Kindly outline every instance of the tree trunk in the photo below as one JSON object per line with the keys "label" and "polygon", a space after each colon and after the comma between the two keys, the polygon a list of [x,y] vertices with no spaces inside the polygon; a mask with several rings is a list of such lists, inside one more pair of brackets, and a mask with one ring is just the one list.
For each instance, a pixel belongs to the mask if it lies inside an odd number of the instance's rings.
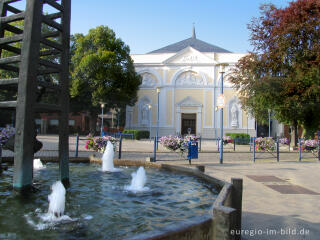
{"label": "tree trunk", "polygon": [[89,122],[89,130],[91,135],[95,136],[97,132],[97,115],[93,113],[90,113]]}

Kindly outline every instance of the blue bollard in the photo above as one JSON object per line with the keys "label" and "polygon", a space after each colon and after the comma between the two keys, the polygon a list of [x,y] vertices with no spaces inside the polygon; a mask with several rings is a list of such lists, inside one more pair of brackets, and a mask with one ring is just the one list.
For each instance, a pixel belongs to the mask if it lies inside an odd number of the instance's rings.
{"label": "blue bollard", "polygon": [[77,134],[76,137],[76,146],[75,157],[77,158],[78,157],[78,153],[79,141],[79,134]]}
{"label": "blue bollard", "polygon": [[122,135],[120,132],[119,146],[119,152],[118,159],[121,159],[122,147]]}
{"label": "blue bollard", "polygon": [[253,144],[253,162],[255,162],[255,137],[252,138]]}
{"label": "blue bollard", "polygon": [[277,157],[277,162],[279,162],[279,140],[277,137],[276,143]]}
{"label": "blue bollard", "polygon": [[156,150],[158,150],[158,136],[156,136]]}
{"label": "blue bollard", "polygon": [[221,137],[220,142],[220,154],[219,161],[220,159],[220,164],[223,164],[223,137]]}
{"label": "blue bollard", "polygon": [[156,157],[157,143],[157,139],[155,136],[154,141],[154,153],[153,162],[156,162]]}
{"label": "blue bollard", "polygon": [[301,139],[298,140],[299,156],[299,160],[301,163]]}

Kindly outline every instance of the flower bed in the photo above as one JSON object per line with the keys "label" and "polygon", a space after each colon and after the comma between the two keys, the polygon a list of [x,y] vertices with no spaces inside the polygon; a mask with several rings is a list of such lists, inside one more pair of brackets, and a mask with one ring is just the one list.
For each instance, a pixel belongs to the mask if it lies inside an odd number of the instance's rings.
{"label": "flower bed", "polygon": [[170,135],[168,136],[164,136],[159,139],[159,143],[165,147],[166,148],[172,151],[177,151],[177,150],[183,153],[185,152],[187,148],[187,144],[184,140],[184,139],[177,136],[174,136]]}
{"label": "flower bed", "polygon": [[289,145],[290,143],[289,139],[285,138],[280,138],[279,140],[279,144],[285,145]]}
{"label": "flower bed", "polygon": [[179,152],[181,155],[182,156],[187,152],[188,148],[188,142],[191,141],[198,141],[198,137],[197,137],[193,135],[188,135],[183,138],[177,136],[173,136],[171,135],[169,136],[164,136],[159,139],[160,144],[164,146],[166,148],[170,150],[175,152]]}
{"label": "flower bed", "polygon": [[198,141],[199,139],[200,138],[194,135],[186,135],[184,138],[184,140],[188,142],[189,141]]}
{"label": "flower bed", "polygon": [[3,128],[0,132],[0,144],[3,145],[7,142],[9,138],[15,134],[15,128],[9,127],[5,128]]}
{"label": "flower bed", "polygon": [[88,139],[85,145],[85,149],[90,150],[92,150],[103,153],[104,152],[107,145],[108,140],[109,141],[113,144],[114,148],[115,151],[116,147],[116,140],[115,138],[111,136],[97,137],[87,136]]}
{"label": "flower bed", "polygon": [[261,151],[266,151],[270,152],[275,150],[275,142],[273,138],[271,137],[266,137],[264,138],[260,137],[255,139],[255,150],[258,151],[263,152]]}
{"label": "flower bed", "polygon": [[319,145],[318,140],[314,140],[308,139],[310,140],[301,139],[301,150],[304,151],[312,151],[317,150],[318,146]]}
{"label": "flower bed", "polygon": [[235,140],[230,137],[232,136],[225,136],[227,137],[223,137],[223,144],[233,143],[234,141]]}

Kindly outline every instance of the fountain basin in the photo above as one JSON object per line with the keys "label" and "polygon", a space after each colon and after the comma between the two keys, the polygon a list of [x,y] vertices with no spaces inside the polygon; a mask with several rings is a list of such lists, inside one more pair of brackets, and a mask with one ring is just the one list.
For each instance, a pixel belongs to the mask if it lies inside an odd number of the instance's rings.
{"label": "fountain basin", "polygon": [[[42,227],[41,231],[34,227],[45,223],[38,220],[40,215],[45,213],[48,207],[47,196],[50,192],[50,184],[59,178],[56,164],[48,164],[46,169],[35,172],[36,187],[40,188],[40,195],[31,195],[30,199],[17,200],[9,187],[11,183],[10,171],[6,173],[7,188],[1,179],[0,194],[8,194],[11,204],[1,199],[0,206],[2,210],[13,204],[14,210],[10,214],[23,216],[18,222],[25,225],[28,220],[34,223],[23,226],[8,222],[8,224],[19,226],[19,230],[7,229],[7,236],[16,236],[28,234],[36,231],[37,236],[42,236],[49,239],[75,237],[79,239],[164,239],[172,238],[179,239],[219,239],[223,236],[229,238],[229,229],[233,228],[237,218],[236,210],[229,207],[234,205],[232,201],[234,190],[232,185],[211,177],[195,169],[169,165],[129,161],[115,161],[115,166],[146,166],[148,181],[146,185],[151,191],[137,194],[124,191],[124,186],[130,183],[131,173],[137,170],[137,167],[129,168],[124,167],[122,172],[112,173],[105,173],[101,171],[99,165],[77,164],[72,164],[70,174],[71,188],[67,189],[66,214],[74,221]],[[164,195],[163,188],[169,184],[165,181],[172,182],[174,187],[168,195]],[[107,184],[113,176],[120,180],[121,184],[111,184],[112,188]],[[0,216],[1,223],[7,221],[6,214],[2,212]],[[148,208],[141,200],[145,200],[152,204]],[[168,180],[171,175],[178,176],[178,179]],[[121,206],[124,200],[124,196],[130,199]],[[132,213],[127,210],[134,204]],[[94,192],[88,197],[84,192]],[[88,172],[83,172],[83,169],[93,169]],[[142,209],[134,209],[141,204]],[[93,181],[93,187],[87,182]],[[39,209],[35,212],[34,205]],[[84,177],[91,176],[89,180]],[[102,224],[109,223],[107,227]],[[171,209],[166,208],[171,204]],[[97,209],[97,214],[92,213]],[[143,223],[148,221],[149,225]],[[155,175],[150,174],[152,171]],[[172,198],[168,198],[169,194]]]}

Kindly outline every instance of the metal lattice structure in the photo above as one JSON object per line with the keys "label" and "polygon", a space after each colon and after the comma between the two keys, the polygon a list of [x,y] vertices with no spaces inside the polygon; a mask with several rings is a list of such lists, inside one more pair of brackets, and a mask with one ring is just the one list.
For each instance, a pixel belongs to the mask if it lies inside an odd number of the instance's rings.
{"label": "metal lattice structure", "polygon": [[[14,159],[14,188],[23,189],[32,185],[33,168],[35,129],[35,113],[55,112],[59,114],[59,147],[60,177],[64,184],[69,184],[69,167],[68,124],[69,102],[69,55],[71,0],[26,0],[25,10],[20,10],[15,5],[22,4],[21,0],[0,0],[0,51],[1,55],[0,62],[0,91],[14,91],[17,99],[0,102],[0,108],[16,109],[16,129]],[[47,92],[56,97],[56,101],[46,102],[41,96],[43,92]],[[47,7],[51,9],[50,13],[44,13]]]}

